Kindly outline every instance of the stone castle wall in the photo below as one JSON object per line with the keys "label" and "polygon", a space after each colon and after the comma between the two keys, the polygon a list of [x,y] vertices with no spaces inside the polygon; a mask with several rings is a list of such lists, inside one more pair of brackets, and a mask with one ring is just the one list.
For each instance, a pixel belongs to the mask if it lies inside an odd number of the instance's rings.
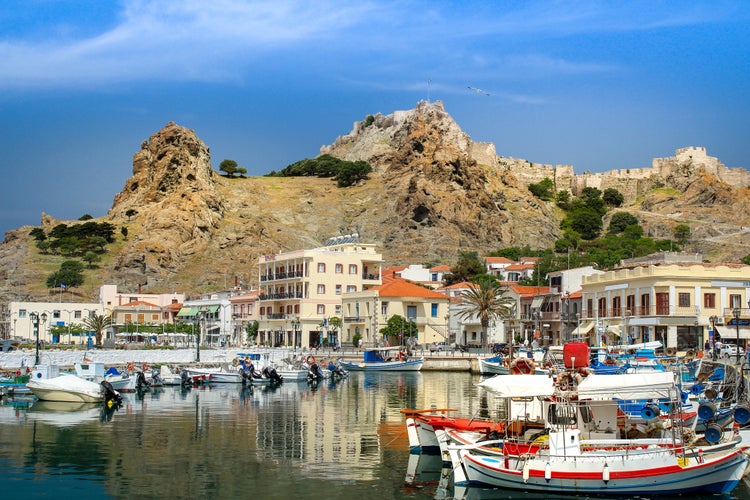
{"label": "stone castle wall", "polygon": [[575,174],[572,166],[560,165],[539,164],[520,159],[508,158],[499,158],[499,166],[511,169],[521,183],[527,185],[539,182],[547,177],[554,181],[556,191],[567,190],[576,196],[586,187],[593,187],[603,191],[608,188],[614,188],[623,194],[626,204],[634,202],[636,198],[651,189],[656,182],[665,179],[681,165],[690,164],[696,168],[702,168],[708,173],[716,176],[720,181],[737,186],[750,186],[750,171],[743,168],[728,169],[716,158],[707,155],[705,147],[687,147],[676,150],[674,157],[652,159],[652,167],[628,169],[616,169],[604,172]]}

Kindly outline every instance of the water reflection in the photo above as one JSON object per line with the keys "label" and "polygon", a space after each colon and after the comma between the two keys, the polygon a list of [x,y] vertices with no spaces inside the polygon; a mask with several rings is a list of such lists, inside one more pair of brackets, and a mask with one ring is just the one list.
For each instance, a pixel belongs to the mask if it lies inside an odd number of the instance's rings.
{"label": "water reflection", "polygon": [[[482,396],[476,386],[480,378],[464,373],[422,373],[388,374],[355,373],[335,384],[324,382],[313,388],[306,383],[285,383],[278,387],[204,386],[187,389],[164,387],[141,393],[124,394],[122,407],[104,414],[100,406],[58,409],[44,404],[16,401],[0,401],[0,468],[7,479],[2,493],[9,498],[46,493],[59,497],[116,498],[156,497],[173,498],[218,497],[307,498],[324,496],[328,500],[344,499],[449,497],[454,494],[449,472],[443,470],[438,456],[410,456],[402,408],[456,408],[459,415],[496,414],[499,404],[489,395]],[[468,490],[468,497],[485,492]]]}

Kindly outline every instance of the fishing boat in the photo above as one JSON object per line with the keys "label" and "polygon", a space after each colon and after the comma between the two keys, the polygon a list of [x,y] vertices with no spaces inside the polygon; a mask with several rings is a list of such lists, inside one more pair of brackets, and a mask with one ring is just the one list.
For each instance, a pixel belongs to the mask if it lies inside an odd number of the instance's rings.
{"label": "fishing boat", "polygon": [[[459,443],[455,441],[455,432],[447,450],[454,472],[454,484],[476,485],[553,494],[574,494],[639,495],[695,493],[726,493],[732,491],[743,475],[748,459],[740,439],[735,435],[709,443],[697,444],[678,420],[667,423],[657,417],[658,407],[650,409],[655,415],[644,413],[653,429],[649,434],[632,438],[622,431],[629,424],[620,418],[616,400],[669,399],[675,403],[670,407],[681,411],[681,394],[670,372],[654,372],[650,374],[590,375],[563,392],[558,384],[532,391],[542,398],[547,432],[526,443],[532,446],[511,448],[507,439]],[[517,395],[518,386],[511,380],[518,376],[498,376],[479,384],[501,396]]]}
{"label": "fishing boat", "polygon": [[235,367],[229,368],[226,364],[218,367],[214,368],[193,367],[183,368],[184,371],[190,379],[208,380],[212,383],[243,383],[243,376],[240,370]]}
{"label": "fishing boat", "polygon": [[507,357],[497,355],[489,358],[477,357],[480,373],[483,375],[493,375],[524,374],[547,375],[550,373],[548,369],[538,367],[533,358],[523,357],[514,358],[510,363]]}
{"label": "fishing boat", "polygon": [[[368,348],[364,350],[362,362],[342,361],[341,366],[345,371],[420,371],[424,362],[424,357],[416,358],[411,358],[407,356],[397,347],[381,347],[379,348]],[[395,351],[397,351],[395,356],[391,355]]]}

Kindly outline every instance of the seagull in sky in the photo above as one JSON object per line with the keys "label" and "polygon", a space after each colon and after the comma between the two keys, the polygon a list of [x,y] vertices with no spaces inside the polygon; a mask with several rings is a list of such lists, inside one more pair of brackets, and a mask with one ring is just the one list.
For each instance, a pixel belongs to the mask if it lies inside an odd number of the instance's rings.
{"label": "seagull in sky", "polygon": [[491,94],[479,88],[477,88],[470,86],[468,86],[466,87],[480,94],[483,94],[487,96],[490,96]]}

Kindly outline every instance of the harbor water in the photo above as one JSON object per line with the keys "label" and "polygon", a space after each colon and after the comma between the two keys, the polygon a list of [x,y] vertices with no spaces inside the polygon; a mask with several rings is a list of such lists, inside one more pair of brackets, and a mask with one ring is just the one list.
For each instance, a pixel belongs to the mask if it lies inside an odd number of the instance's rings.
{"label": "harbor water", "polygon": [[[3,401],[0,407],[0,469],[3,498],[41,497],[56,498],[294,498],[355,499],[450,498],[453,494],[449,473],[435,456],[410,456],[402,408],[455,408],[457,415],[495,417],[498,402],[476,386],[480,376],[457,372],[430,372],[375,374],[359,372],[339,382],[310,386],[305,382],[287,382],[278,387],[244,387],[228,384],[181,389],[172,387],[154,388],[142,394],[125,394],[121,408],[107,412],[102,405],[38,402],[21,398]],[[530,498],[528,494],[497,490],[469,489],[464,498]],[[726,499],[750,499],[750,486],[745,481]]]}

